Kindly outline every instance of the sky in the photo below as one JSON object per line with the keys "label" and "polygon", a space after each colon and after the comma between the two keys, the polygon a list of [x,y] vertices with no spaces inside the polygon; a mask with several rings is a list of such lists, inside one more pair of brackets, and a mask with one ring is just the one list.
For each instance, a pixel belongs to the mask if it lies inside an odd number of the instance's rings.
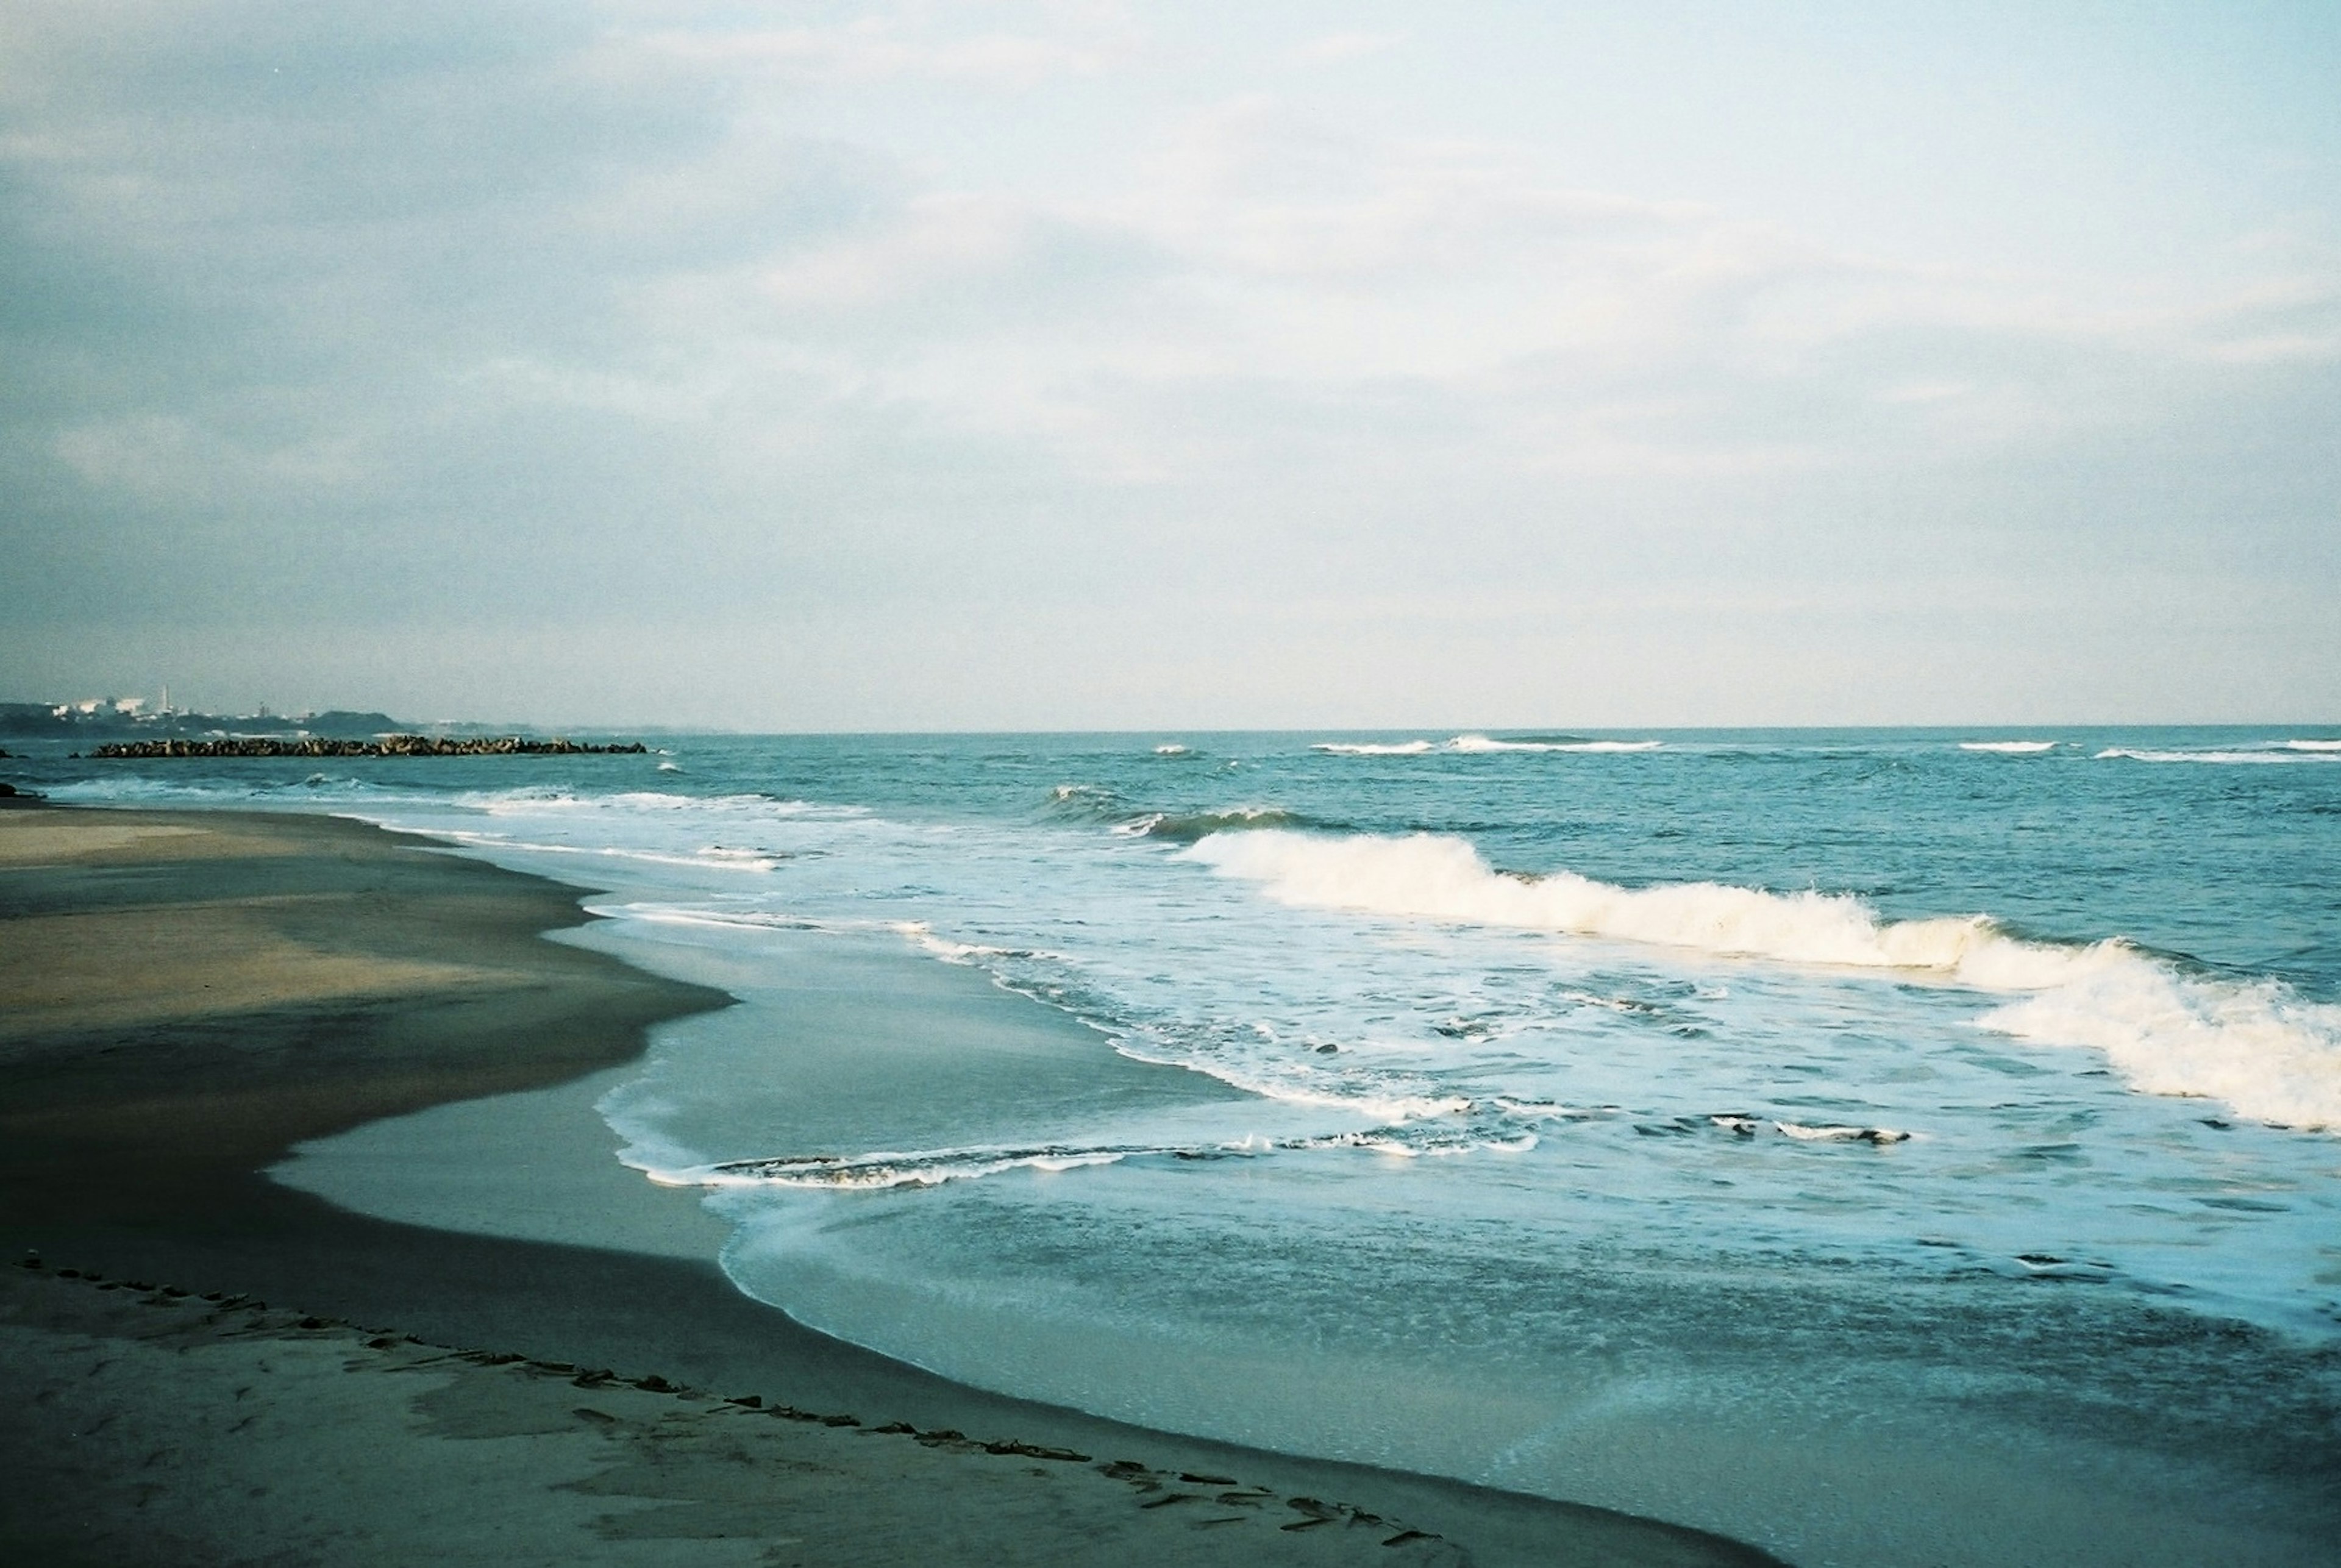
{"label": "sky", "polygon": [[2315,3],[1324,3],[700,4],[683,0],[355,4],[16,0],[0,9],[0,699],[144,694],[223,711],[364,707],[409,717],[809,730],[2341,721],[2341,6]]}

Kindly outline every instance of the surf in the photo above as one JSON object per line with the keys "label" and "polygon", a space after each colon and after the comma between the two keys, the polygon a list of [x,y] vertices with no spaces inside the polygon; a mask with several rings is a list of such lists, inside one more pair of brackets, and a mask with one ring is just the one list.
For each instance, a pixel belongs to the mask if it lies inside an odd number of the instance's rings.
{"label": "surf", "polygon": [[2018,998],[1979,1017],[1979,1027],[2033,1044],[2098,1049],[2133,1087],[2148,1094],[2221,1100],[2248,1118],[2284,1127],[2341,1132],[2341,1006],[2305,1001],[2277,981],[2193,975],[2117,936],[2075,945],[2016,938],[1984,914],[1890,921],[1857,896],[1808,890],[1784,893],[1706,882],[1624,887],[1562,871],[1530,876],[1496,871],[1467,840],[1439,834],[1320,836],[1269,830],[1205,837],[1180,853],[1225,876],[1247,880],[1283,904],[1659,945],[1724,958],[1886,972]]}

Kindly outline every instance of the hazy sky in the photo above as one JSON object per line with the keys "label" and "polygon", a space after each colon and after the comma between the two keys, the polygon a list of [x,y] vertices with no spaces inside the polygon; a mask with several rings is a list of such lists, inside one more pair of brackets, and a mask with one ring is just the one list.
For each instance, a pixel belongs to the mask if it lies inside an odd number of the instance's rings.
{"label": "hazy sky", "polygon": [[2341,5],[2248,4],[280,4],[14,0],[0,8],[0,698],[154,690],[214,706],[379,706],[402,715],[865,728],[2341,719]]}

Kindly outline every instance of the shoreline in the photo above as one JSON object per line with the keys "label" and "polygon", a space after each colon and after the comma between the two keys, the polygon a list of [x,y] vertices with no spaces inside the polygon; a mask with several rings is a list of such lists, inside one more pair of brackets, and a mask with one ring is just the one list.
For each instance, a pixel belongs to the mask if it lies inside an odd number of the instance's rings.
{"label": "shoreline", "polygon": [[[8,1271],[11,1334],[135,1338],[105,1311],[67,1313],[55,1273],[65,1267],[189,1292],[259,1297],[313,1318],[373,1323],[479,1355],[591,1367],[913,1429],[1132,1461],[1151,1474],[1230,1475],[1281,1498],[1337,1499],[1356,1517],[1404,1521],[1411,1549],[1449,1542],[1478,1562],[1762,1563],[1775,1560],[1725,1538],[1589,1507],[1152,1432],[967,1388],[815,1333],[737,1292],[712,1262],[438,1231],[365,1218],[273,1183],[262,1173],[300,1143],[430,1105],[563,1083],[639,1059],[652,1024],[728,1004],[725,994],[663,979],[543,933],[587,924],[578,889],[453,855],[429,841],[336,818],[20,806],[0,817],[0,970],[10,1004],[0,1037],[0,1247],[41,1252],[44,1270]],[[1200,1529],[1164,1507],[1111,1551],[1141,1561],[1177,1561]],[[875,1478],[838,1494],[870,1519],[926,1510]],[[947,1530],[902,1543],[902,1560],[954,1560]],[[1309,1527],[1267,1539],[1313,1552],[1356,1533]],[[25,1290],[45,1290],[55,1324],[25,1326]],[[1001,1543],[966,1542],[960,1561],[1003,1561]],[[0,1535],[30,1539],[27,1522],[0,1511]],[[29,1386],[35,1370],[11,1353],[6,1380]],[[30,1423],[9,1429],[10,1448],[28,1448],[38,1435]]]}

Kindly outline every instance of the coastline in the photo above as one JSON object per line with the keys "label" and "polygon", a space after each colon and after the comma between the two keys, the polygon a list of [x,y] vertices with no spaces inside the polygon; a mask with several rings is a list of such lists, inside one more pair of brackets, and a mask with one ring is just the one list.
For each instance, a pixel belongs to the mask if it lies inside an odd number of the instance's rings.
{"label": "coastline", "polygon": [[[423,840],[322,817],[20,808],[0,815],[0,1247],[41,1253],[44,1269],[8,1271],[5,1375],[29,1390],[59,1344],[144,1343],[118,1297],[55,1278],[62,1267],[191,1293],[153,1296],[172,1333],[204,1346],[304,1343],[340,1319],[478,1354],[596,1369],[888,1425],[1135,1462],[1145,1476],[1228,1475],[1307,1514],[1289,1500],[1339,1499],[1340,1528],[1278,1525],[1254,1546],[1315,1562],[1338,1543],[1400,1561],[1361,1521],[1391,1522],[1407,1552],[1464,1551],[1473,1562],[1758,1563],[1772,1559],[1722,1538],[1591,1508],[1163,1434],[968,1389],[816,1333],[739,1293],[710,1260],[443,1232],[369,1219],[277,1184],[261,1174],[298,1143],[427,1106],[565,1083],[636,1059],[652,1024],[727,1004],[724,994],[663,979],[541,934],[585,924],[575,889],[446,854]],[[1075,1534],[1044,1550],[1045,1531],[1014,1543],[965,1536],[931,1477],[913,1499],[882,1467],[797,1512],[846,1509],[826,1530],[885,1520],[877,1561],[1180,1560],[1202,1536],[1200,1510],[1169,1508],[1110,1475],[1116,1513],[1050,1515]],[[264,1299],[301,1317],[189,1324],[204,1293]],[[0,1539],[59,1541],[29,1510],[54,1511],[71,1471],[16,1512],[0,1511]],[[136,1536],[118,1489],[85,1498],[114,1552]],[[10,1457],[65,1463],[38,1419],[8,1429]],[[182,1400],[131,1401],[109,1429],[191,1419]],[[521,1385],[505,1364],[470,1360],[433,1376]],[[649,1561],[603,1529],[612,1515],[578,1525],[619,1561]],[[947,1452],[902,1433],[852,1450]],[[998,1455],[971,1456],[940,1477],[996,1475]],[[254,1553],[196,1537],[194,1560]],[[380,1504],[395,1514],[411,1502],[384,1481]],[[780,1528],[773,1508],[728,1526]],[[558,1447],[573,1433],[503,1433]],[[1139,1519],[1107,1545],[1107,1515]]]}

